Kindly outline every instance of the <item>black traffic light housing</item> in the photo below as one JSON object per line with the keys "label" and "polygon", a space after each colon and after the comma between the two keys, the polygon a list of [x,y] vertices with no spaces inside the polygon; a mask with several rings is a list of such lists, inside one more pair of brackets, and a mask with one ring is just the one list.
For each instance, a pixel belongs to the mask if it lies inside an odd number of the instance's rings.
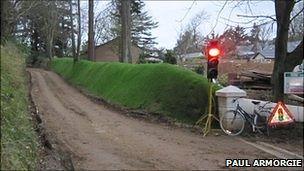
{"label": "black traffic light housing", "polygon": [[220,45],[218,41],[219,40],[212,40],[208,42],[206,49],[205,54],[207,57],[207,78],[210,79],[216,79],[218,74],[218,68],[219,58],[221,54]]}

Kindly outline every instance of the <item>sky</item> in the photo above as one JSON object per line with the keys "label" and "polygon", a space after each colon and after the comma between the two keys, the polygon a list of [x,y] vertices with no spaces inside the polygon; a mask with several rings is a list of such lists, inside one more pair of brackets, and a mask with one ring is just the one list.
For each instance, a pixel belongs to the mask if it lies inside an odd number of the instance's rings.
{"label": "sky", "polygon": [[[251,18],[238,17],[239,14],[244,15],[275,15],[275,9],[273,1],[249,1],[248,5],[246,0],[241,7],[234,7],[237,2],[227,1],[206,1],[192,0],[176,1],[154,0],[144,0],[145,8],[155,21],[157,21],[159,24],[158,28],[152,30],[152,35],[156,38],[156,42],[159,44],[155,47],[163,47],[167,49],[171,49],[175,46],[178,36],[183,28],[185,28],[193,16],[202,11],[203,10],[209,15],[209,19],[203,22],[200,27],[200,32],[204,35],[210,35],[212,30],[213,30],[215,34],[219,34],[223,33],[225,29],[229,28],[229,26],[235,26],[239,25],[248,28],[248,32],[249,31],[254,22],[260,22]],[[101,9],[104,4],[110,1],[100,1],[98,4],[98,10]],[[247,24],[243,24],[244,22],[248,22]],[[275,35],[273,33],[272,37]],[[274,28],[275,30],[275,23]]]}

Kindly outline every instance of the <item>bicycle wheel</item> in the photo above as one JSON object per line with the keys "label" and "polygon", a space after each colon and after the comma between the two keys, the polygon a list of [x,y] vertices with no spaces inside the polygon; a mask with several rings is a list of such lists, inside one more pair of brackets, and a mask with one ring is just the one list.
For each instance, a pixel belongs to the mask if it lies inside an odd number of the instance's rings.
{"label": "bicycle wheel", "polygon": [[254,123],[256,127],[260,129],[265,127],[267,124],[267,119],[269,119],[265,116],[261,115],[257,115],[254,119]]}
{"label": "bicycle wheel", "polygon": [[259,132],[266,134],[268,137],[270,133],[268,132],[270,131],[268,125],[268,117],[270,113],[269,111],[260,111],[258,116],[256,118],[255,116],[254,123],[256,127],[258,131],[259,130],[261,131]]}
{"label": "bicycle wheel", "polygon": [[245,123],[246,121],[243,115],[239,113],[234,110],[229,110],[221,117],[220,122],[220,126],[223,131],[227,134],[233,136],[239,135],[244,129]]}

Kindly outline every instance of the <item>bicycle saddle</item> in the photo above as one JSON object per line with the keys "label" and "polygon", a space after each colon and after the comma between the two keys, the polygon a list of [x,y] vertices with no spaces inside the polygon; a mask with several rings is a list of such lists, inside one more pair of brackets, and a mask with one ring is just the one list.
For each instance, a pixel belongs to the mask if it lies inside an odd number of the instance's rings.
{"label": "bicycle saddle", "polygon": [[260,104],[262,102],[258,101],[250,101],[255,105]]}

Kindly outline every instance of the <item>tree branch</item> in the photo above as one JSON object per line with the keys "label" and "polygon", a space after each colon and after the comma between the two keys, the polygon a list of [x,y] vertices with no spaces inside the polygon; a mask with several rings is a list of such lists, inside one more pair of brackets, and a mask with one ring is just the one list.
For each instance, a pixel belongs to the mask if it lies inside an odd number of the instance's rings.
{"label": "tree branch", "polygon": [[181,23],[186,17],[194,5],[196,1],[197,0],[193,0],[192,4],[191,5],[188,9],[187,11],[181,20],[179,20],[177,21]]}
{"label": "tree branch", "polygon": [[219,17],[220,17],[220,15],[224,9],[228,2],[228,0],[226,0],[222,7],[218,13],[216,18],[216,22],[212,29],[211,29],[210,33],[207,34],[210,35],[214,30],[217,25]]}
{"label": "tree branch", "polygon": [[297,3],[303,0],[298,0],[294,2]]}
{"label": "tree branch", "polygon": [[252,22],[253,22],[257,19],[253,19],[245,22],[246,21],[235,21],[228,19],[230,18],[221,17],[221,19],[228,20],[226,21],[231,22],[239,24],[252,24]]}
{"label": "tree branch", "polygon": [[274,21],[278,21],[276,19],[271,16],[263,15],[251,16],[253,15],[242,15],[238,14],[237,16],[239,17],[252,18],[268,18]]}
{"label": "tree branch", "polygon": [[290,19],[290,22],[298,16],[298,15],[304,11],[304,6],[299,12]]}
{"label": "tree branch", "polygon": [[292,52],[288,53],[287,54],[286,61],[289,61],[287,62],[286,63],[286,71],[292,71],[295,66],[301,64],[303,59],[303,37],[302,40],[299,44]]}

